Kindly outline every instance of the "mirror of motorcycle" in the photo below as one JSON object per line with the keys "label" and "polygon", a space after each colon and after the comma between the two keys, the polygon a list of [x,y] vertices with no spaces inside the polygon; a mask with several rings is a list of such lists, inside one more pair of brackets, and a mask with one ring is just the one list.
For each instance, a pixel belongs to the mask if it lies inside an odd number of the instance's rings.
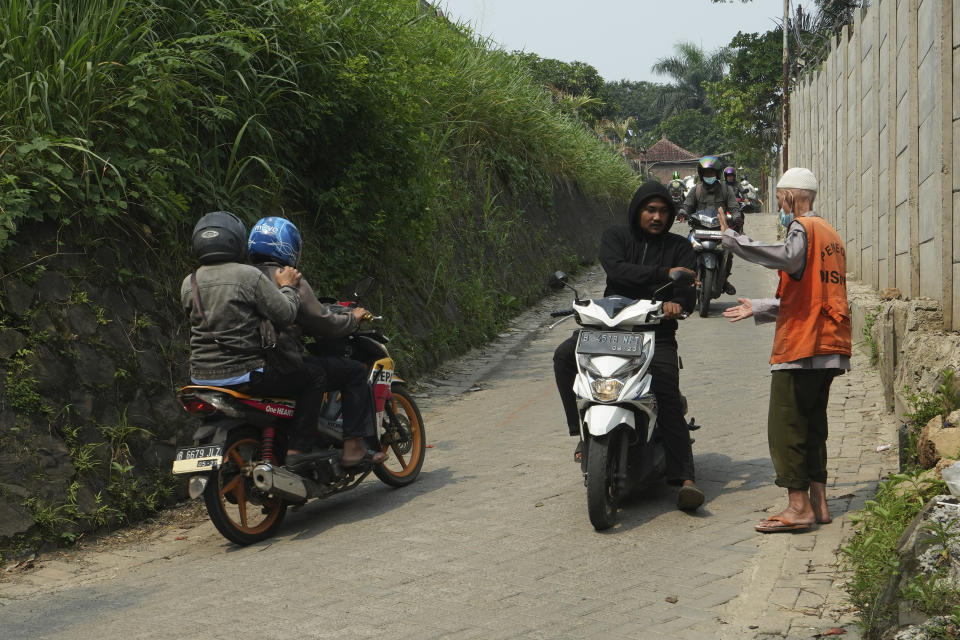
{"label": "mirror of motorcycle", "polygon": [[359,280],[344,290],[339,299],[341,300],[357,302],[367,296],[377,281],[376,277],[368,276]]}
{"label": "mirror of motorcycle", "polygon": [[665,300],[667,296],[672,292],[672,287],[676,284],[687,286],[693,285],[695,281],[693,274],[687,271],[681,270],[670,272],[668,277],[669,281],[655,291],[652,297],[653,302]]}
{"label": "mirror of motorcycle", "polygon": [[576,301],[579,301],[579,295],[576,289],[567,283],[568,275],[562,271],[556,271],[551,277],[548,282],[548,286],[552,289],[559,291],[561,289],[565,287],[571,289],[574,293]]}

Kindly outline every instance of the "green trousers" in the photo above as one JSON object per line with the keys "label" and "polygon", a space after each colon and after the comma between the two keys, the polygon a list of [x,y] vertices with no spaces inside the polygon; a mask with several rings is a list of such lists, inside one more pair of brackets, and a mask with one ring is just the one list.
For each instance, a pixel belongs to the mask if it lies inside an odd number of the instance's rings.
{"label": "green trousers", "polygon": [[770,455],[776,472],[776,485],[790,489],[808,490],[811,481],[826,482],[827,476],[826,464],[827,460],[826,442],[828,434],[827,409],[830,387],[837,370],[831,369],[779,370],[772,372],[768,419],[768,439]]}

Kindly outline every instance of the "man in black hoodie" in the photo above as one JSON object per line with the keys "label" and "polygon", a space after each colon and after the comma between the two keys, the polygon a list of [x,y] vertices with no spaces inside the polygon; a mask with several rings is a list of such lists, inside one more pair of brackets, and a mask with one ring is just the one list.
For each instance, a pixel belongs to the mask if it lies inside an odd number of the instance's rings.
{"label": "man in black hoodie", "polygon": [[[690,243],[683,237],[669,232],[676,216],[676,208],[666,188],[658,182],[648,181],[637,190],[628,209],[628,225],[610,227],[602,234],[599,259],[607,275],[605,296],[618,295],[633,299],[651,299],[656,290],[669,282],[669,273],[683,269],[693,274],[696,260]],[[663,302],[663,311],[666,317],[656,328],[654,355],[649,366],[653,379],[653,390],[659,405],[658,422],[666,454],[666,475],[669,483],[681,487],[678,497],[678,508],[692,510],[703,504],[704,494],[695,486],[693,457],[688,427],[683,416],[682,399],[679,388],[679,364],[675,334],[678,326],[676,319],[693,310],[695,302],[695,289],[689,286],[674,285],[671,300]],[[577,371],[574,335],[557,347],[554,356],[555,376],[571,436],[580,436],[580,417],[573,388]],[[582,442],[576,449],[575,459],[580,460]]]}

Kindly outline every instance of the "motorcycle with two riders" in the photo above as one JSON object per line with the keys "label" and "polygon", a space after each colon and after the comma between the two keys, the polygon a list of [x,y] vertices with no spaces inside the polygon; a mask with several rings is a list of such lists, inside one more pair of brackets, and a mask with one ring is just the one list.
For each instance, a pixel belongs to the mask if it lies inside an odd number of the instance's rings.
{"label": "motorcycle with two riders", "polygon": [[[296,473],[284,467],[286,448],[285,429],[293,417],[295,401],[288,398],[256,397],[227,388],[189,384],[179,390],[178,398],[185,411],[202,419],[193,436],[193,444],[176,451],[172,473],[187,476],[190,498],[202,496],[209,516],[216,529],[227,539],[239,545],[249,545],[272,537],[283,523],[288,507],[298,508],[311,499],[325,498],[357,487],[371,472],[380,480],[391,487],[404,487],[416,481],[423,464],[426,444],[422,415],[387,350],[388,338],[369,324],[381,317],[367,316],[358,331],[345,338],[308,344],[310,351],[356,359],[366,366],[371,402],[375,404],[375,434],[368,437],[368,446],[389,455],[382,464],[345,467],[340,464],[343,444],[341,400],[336,392],[327,393],[317,428],[321,448],[326,454],[297,467]],[[340,306],[355,307],[362,293],[355,293]],[[374,283],[370,278],[353,290],[366,291]]]}

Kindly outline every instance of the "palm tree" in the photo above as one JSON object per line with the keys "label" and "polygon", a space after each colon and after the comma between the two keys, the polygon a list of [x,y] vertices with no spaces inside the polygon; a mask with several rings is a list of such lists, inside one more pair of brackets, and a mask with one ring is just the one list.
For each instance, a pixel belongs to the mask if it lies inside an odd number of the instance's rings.
{"label": "palm tree", "polygon": [[695,109],[707,114],[715,111],[707,98],[707,84],[720,81],[726,73],[729,52],[726,47],[721,47],[708,54],[694,43],[688,42],[679,42],[674,45],[676,56],[658,59],[651,69],[654,73],[670,76],[675,81],[664,90],[657,102],[658,108],[662,108],[664,119],[688,109]]}

